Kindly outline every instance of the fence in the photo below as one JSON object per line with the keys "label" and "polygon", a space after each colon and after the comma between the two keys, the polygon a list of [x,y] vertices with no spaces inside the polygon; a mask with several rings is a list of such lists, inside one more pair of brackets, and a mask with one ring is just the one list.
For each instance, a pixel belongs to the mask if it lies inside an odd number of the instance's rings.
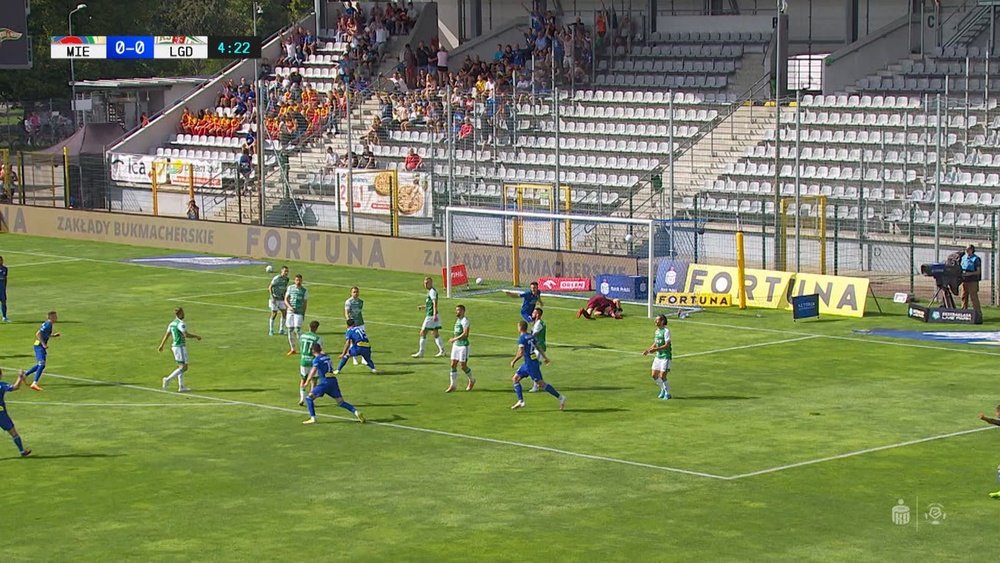
{"label": "fence", "polygon": [[74,132],[70,115],[70,100],[46,99],[44,100],[8,102],[0,103],[0,148],[17,150],[33,147],[48,147],[70,136]]}

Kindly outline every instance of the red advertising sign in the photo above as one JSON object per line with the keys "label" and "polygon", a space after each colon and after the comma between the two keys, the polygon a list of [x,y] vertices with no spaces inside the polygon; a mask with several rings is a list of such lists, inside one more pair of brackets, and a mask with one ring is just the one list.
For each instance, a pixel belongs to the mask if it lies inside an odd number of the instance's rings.
{"label": "red advertising sign", "polygon": [[576,291],[583,292],[588,292],[592,291],[592,282],[590,278],[543,277],[541,277],[537,280],[541,291],[573,292]]}
{"label": "red advertising sign", "polygon": [[[463,264],[459,264],[451,266],[451,283],[452,287],[459,285],[468,285],[469,281],[466,266]],[[442,267],[442,280],[445,288],[448,286],[448,280],[446,276],[446,269]]]}

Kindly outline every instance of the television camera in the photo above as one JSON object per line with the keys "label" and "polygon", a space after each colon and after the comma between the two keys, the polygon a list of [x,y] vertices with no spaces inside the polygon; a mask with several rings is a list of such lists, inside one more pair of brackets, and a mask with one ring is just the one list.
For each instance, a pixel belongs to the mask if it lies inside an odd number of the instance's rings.
{"label": "television camera", "polygon": [[961,261],[962,253],[956,252],[949,255],[944,262],[925,264],[920,266],[921,275],[935,278],[937,290],[931,302],[937,301],[947,308],[955,309],[954,296],[959,294],[962,277]]}

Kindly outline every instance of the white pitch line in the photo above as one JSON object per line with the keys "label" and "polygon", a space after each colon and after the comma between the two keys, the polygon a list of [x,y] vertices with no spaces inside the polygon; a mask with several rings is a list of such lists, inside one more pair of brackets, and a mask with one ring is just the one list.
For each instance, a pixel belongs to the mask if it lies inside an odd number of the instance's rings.
{"label": "white pitch line", "polygon": [[953,432],[917,439],[845,453],[812,460],[783,465],[746,473],[739,474],[727,477],[726,480],[734,480],[761,475],[837,460],[913,445],[995,429],[994,425]]}
{"label": "white pitch line", "polygon": [[58,402],[32,401],[6,401],[7,404],[13,404],[33,406],[54,406],[77,407],[116,407],[127,408],[164,407],[187,407],[210,406],[220,406],[220,403],[216,402],[188,403],[80,403]]}
{"label": "white pitch line", "polygon": [[13,268],[18,268],[51,264],[64,263],[74,262],[83,260],[80,258],[68,258],[63,259],[51,260],[37,262],[21,263],[14,263],[8,265]]}
{"label": "white pitch line", "polygon": [[686,358],[730,351],[749,349],[767,346],[783,344],[808,340],[821,337],[818,335],[806,336],[777,341],[773,341],[743,345],[719,349],[683,354],[676,356],[676,358]]}
{"label": "white pitch line", "polygon": [[[370,421],[368,424],[396,429],[508,446],[539,451],[595,461],[599,461],[644,468],[665,472],[682,474],[725,481],[727,477],[713,474],[604,456],[594,455],[543,446],[512,441],[397,424]],[[301,415],[304,411],[279,406],[220,398],[193,393],[185,393],[183,396],[207,400],[229,405],[238,405]],[[169,391],[150,387],[49,373],[45,376],[75,381],[121,387],[134,390],[177,395]],[[321,413],[317,413],[318,417],[349,421],[355,421],[355,418]]]}

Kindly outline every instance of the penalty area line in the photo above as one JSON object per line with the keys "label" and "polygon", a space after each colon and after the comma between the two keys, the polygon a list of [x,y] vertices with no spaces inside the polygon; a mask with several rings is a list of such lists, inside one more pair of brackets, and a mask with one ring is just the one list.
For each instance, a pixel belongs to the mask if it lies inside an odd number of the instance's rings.
{"label": "penalty area line", "polygon": [[[391,423],[370,421],[367,424],[452,438],[527,449],[593,461],[599,461],[666,472],[719,480],[730,479],[720,475],[617,458],[583,453],[543,446],[512,441]],[[193,393],[186,393],[182,396],[210,401],[228,405],[238,405],[294,414],[303,415],[303,410],[258,403],[221,398]],[[52,373],[46,373],[46,376],[67,380],[121,387],[133,390],[178,395],[170,391],[125,383],[106,381]],[[318,417],[355,422],[356,418],[322,413],[317,413]]]}
{"label": "penalty area line", "polygon": [[733,480],[779,472],[785,470],[808,466],[826,462],[850,458],[872,453],[883,451],[945,439],[953,437],[976,433],[996,429],[992,425],[983,427],[953,432],[881,446],[874,447],[816,459],[773,467],[751,472],[734,475],[726,478],[728,480]]}

